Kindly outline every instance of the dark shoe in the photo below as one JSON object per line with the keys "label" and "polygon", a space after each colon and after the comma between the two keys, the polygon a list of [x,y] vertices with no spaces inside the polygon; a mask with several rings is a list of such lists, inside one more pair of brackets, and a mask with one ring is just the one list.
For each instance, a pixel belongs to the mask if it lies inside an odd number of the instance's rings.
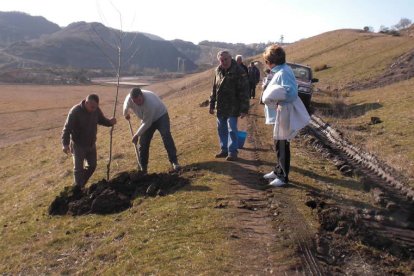
{"label": "dark shoe", "polygon": [[226,161],[236,161],[238,159],[237,156],[238,155],[230,155],[226,157]]}
{"label": "dark shoe", "polygon": [[223,158],[227,157],[228,153],[226,152],[221,151],[222,152],[220,152],[214,156],[216,157],[214,158]]}
{"label": "dark shoe", "polygon": [[177,172],[181,170],[181,167],[178,162],[176,163],[172,163],[173,170]]}
{"label": "dark shoe", "polygon": [[85,187],[79,185],[75,185],[74,187],[73,185],[72,193],[73,199],[76,200],[80,199],[84,196],[83,195],[87,193],[87,189],[86,191]]}
{"label": "dark shoe", "polygon": [[78,195],[82,194],[82,187],[79,185],[74,185],[72,189],[73,196],[74,195]]}

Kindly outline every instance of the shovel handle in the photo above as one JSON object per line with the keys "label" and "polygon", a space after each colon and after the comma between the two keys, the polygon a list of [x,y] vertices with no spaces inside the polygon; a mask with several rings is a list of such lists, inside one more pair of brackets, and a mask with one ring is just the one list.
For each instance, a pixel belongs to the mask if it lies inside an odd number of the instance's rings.
{"label": "shovel handle", "polygon": [[[139,152],[136,144],[134,144],[135,153],[137,161],[139,171],[140,170],[142,170],[142,168],[141,164],[139,160]],[[130,120],[128,120],[130,132],[132,137],[134,136],[133,129],[132,131],[132,126]]]}

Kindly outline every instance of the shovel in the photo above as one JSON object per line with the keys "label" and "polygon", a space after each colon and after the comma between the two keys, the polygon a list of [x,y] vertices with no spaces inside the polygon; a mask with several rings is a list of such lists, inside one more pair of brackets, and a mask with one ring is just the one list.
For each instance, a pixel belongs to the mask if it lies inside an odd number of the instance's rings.
{"label": "shovel", "polygon": [[[138,166],[138,170],[141,171],[142,171],[142,167],[140,162],[139,159],[139,152],[136,144],[133,144],[134,146],[137,162]],[[131,132],[131,135],[133,138],[134,134],[132,128],[132,126],[130,120],[128,120],[130,132]]]}

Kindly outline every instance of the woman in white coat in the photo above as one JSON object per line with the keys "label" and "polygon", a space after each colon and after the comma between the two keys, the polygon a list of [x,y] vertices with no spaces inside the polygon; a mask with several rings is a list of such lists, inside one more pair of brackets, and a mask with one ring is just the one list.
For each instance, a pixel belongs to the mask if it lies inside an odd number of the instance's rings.
{"label": "woman in white coat", "polygon": [[270,45],[264,52],[263,57],[273,76],[263,93],[263,100],[265,107],[266,124],[274,124],[273,140],[274,139],[277,162],[274,170],[269,173],[264,175],[264,178],[270,180],[270,186],[280,187],[287,184],[289,180],[290,160],[291,156],[290,151],[290,140],[294,138],[299,131],[309,123],[310,117],[298,95],[297,83],[293,71],[286,63],[286,55],[284,49],[277,45]]}

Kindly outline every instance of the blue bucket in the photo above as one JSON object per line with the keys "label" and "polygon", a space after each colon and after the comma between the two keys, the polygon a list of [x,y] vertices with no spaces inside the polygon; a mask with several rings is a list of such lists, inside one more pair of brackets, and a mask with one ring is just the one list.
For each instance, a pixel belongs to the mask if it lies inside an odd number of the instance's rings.
{"label": "blue bucket", "polygon": [[241,149],[243,148],[247,135],[247,132],[243,131],[238,131],[238,135],[237,133],[238,139],[238,148]]}

